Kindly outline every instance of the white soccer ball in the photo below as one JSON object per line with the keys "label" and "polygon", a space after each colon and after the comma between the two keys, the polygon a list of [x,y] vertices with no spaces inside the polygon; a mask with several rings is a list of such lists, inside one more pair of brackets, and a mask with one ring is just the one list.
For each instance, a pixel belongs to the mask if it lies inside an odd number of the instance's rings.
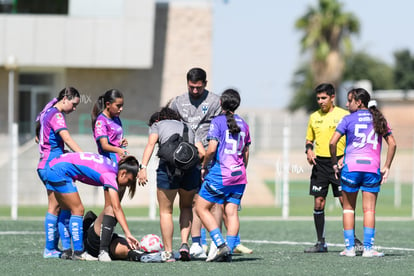
{"label": "white soccer ball", "polygon": [[141,239],[140,244],[140,249],[148,253],[153,253],[157,252],[162,251],[164,247],[162,241],[160,237],[154,234],[147,234]]}

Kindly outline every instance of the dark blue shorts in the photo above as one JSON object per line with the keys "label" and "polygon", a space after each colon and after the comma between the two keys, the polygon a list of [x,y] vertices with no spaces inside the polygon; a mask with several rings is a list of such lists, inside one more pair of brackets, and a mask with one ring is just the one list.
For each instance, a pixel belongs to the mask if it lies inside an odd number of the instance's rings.
{"label": "dark blue shorts", "polygon": [[366,172],[349,172],[343,169],[341,173],[341,178],[342,190],[350,193],[360,191],[358,190],[365,191],[375,193],[379,192],[380,190],[381,175],[376,173]]}
{"label": "dark blue shorts", "polygon": [[181,174],[175,174],[174,170],[169,170],[166,164],[163,160],[160,160],[159,165],[156,171],[157,173],[157,188],[170,190],[177,189],[183,189],[187,191],[196,190],[200,189],[201,183],[201,176],[200,169],[197,167],[194,168]]}

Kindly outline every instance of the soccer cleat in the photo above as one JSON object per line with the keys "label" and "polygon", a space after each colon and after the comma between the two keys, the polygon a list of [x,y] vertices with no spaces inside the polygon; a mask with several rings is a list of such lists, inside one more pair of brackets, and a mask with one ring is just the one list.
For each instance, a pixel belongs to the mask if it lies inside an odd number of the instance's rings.
{"label": "soccer cleat", "polygon": [[162,252],[157,252],[153,253],[145,253],[140,257],[140,261],[144,263],[158,263],[162,262]]}
{"label": "soccer cleat", "polygon": [[341,254],[338,255],[343,256],[352,257],[356,256],[355,249],[355,247],[350,248],[352,249],[346,249],[339,253]]}
{"label": "soccer cleat", "polygon": [[98,260],[101,262],[110,262],[112,261],[111,257],[110,257],[108,252],[104,250],[100,250],[100,252],[98,256]]}
{"label": "soccer cleat", "polygon": [[224,244],[219,247],[216,255],[215,256],[210,262],[232,262],[232,258],[231,249],[225,244]]}
{"label": "soccer cleat", "polygon": [[83,254],[86,261],[98,261],[98,258],[93,256],[87,252],[85,250],[84,254]]}
{"label": "soccer cleat", "polygon": [[68,260],[72,260],[72,249],[66,249],[68,250],[63,250],[63,251],[60,258],[63,259]]}
{"label": "soccer cleat", "polygon": [[359,239],[355,237],[354,241],[355,251],[359,252],[363,252],[364,248],[363,244]]}
{"label": "soccer cleat", "polygon": [[203,244],[202,247],[202,248],[204,251],[206,255],[208,251],[208,245],[207,244]]}
{"label": "soccer cleat", "polygon": [[163,251],[162,253],[161,251],[161,256],[162,262],[174,262],[177,260],[174,257],[174,256],[173,252],[171,252]]}
{"label": "soccer cleat", "polygon": [[253,252],[254,251],[241,244],[239,244],[234,248],[233,253],[240,254],[252,254]]}
{"label": "soccer cleat", "polygon": [[213,259],[214,259],[216,255],[218,250],[214,242],[212,241],[211,240],[210,248],[207,259],[205,260],[208,262],[209,262]]}
{"label": "soccer cleat", "polygon": [[78,251],[74,251],[72,256],[72,260],[76,261],[80,260],[78,261],[85,261],[86,259],[86,254],[87,254],[86,252]]}
{"label": "soccer cleat", "polygon": [[199,243],[193,243],[190,248],[190,255],[192,258],[199,259],[203,259],[207,258],[206,251],[201,247]]}
{"label": "soccer cleat", "polygon": [[44,250],[43,257],[44,258],[60,258],[62,253],[61,251],[54,249],[50,250],[45,248]]}
{"label": "soccer cleat", "polygon": [[324,253],[328,252],[327,245],[326,243],[322,242],[317,242],[315,245],[309,248],[304,250],[305,253]]}
{"label": "soccer cleat", "polygon": [[137,262],[141,261],[141,257],[145,254],[146,254],[146,253],[140,250],[135,250],[131,249],[133,250],[129,250],[128,255],[128,260],[131,261],[137,261]]}
{"label": "soccer cleat", "polygon": [[367,248],[365,246],[362,254],[362,257],[383,257],[384,255],[384,253],[383,252],[379,252],[371,248]]}
{"label": "soccer cleat", "polygon": [[179,250],[180,256],[180,260],[183,261],[190,261],[191,259],[190,255],[190,251],[189,247],[187,243],[182,243],[182,244]]}

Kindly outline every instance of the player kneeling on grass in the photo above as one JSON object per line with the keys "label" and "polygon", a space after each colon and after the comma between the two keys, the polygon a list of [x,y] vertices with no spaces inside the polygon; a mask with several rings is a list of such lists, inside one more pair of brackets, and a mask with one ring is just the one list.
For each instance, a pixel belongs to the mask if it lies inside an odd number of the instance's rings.
{"label": "player kneeling on grass", "polygon": [[[214,243],[218,249],[216,255],[206,261],[229,262],[232,260],[232,253],[236,243],[240,225],[238,214],[238,207],[244,192],[247,181],[246,170],[249,154],[249,146],[251,142],[248,125],[241,117],[234,113],[240,104],[240,96],[238,92],[232,89],[225,90],[220,99],[223,113],[212,120],[207,137],[209,142],[206,155],[202,163],[201,173],[204,181],[195,204],[197,213],[203,224],[209,232]],[[222,235],[218,224],[210,210],[215,203],[224,204],[224,210],[227,220],[227,244]],[[212,160],[211,168],[207,172],[207,167]]]}
{"label": "player kneeling on grass", "polygon": [[[110,224],[115,220],[120,224],[124,232],[126,240],[130,248],[134,249],[139,246],[138,240],[131,234],[122,208],[120,204],[120,199],[128,186],[130,196],[134,195],[136,187],[136,179],[139,166],[138,162],[134,156],[128,156],[119,161],[118,165],[108,158],[94,153],[66,153],[52,160],[48,169],[48,179],[46,185],[47,189],[55,192],[57,199],[63,210],[68,210],[71,214],[70,220],[64,223],[65,235],[61,237],[63,251],[61,259],[86,260],[88,254],[84,253],[83,238],[83,220],[84,208],[79,195],[77,187],[74,182],[77,180],[86,184],[103,187],[105,200],[104,215],[112,216],[113,220],[108,222]],[[72,243],[73,245],[73,255],[72,252]],[[102,222],[105,223],[105,217]]]}

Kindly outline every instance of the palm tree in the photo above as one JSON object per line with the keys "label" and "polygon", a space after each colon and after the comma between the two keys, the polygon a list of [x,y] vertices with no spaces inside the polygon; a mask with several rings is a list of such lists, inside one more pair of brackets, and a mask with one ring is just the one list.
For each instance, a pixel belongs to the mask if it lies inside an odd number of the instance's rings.
{"label": "palm tree", "polygon": [[342,4],[336,0],[319,0],[319,5],[316,7],[309,7],[306,13],[296,21],[295,26],[298,30],[305,31],[301,41],[302,52],[310,52],[311,56],[311,61],[310,61],[313,78],[315,85],[324,82],[329,82],[338,87],[341,81],[344,68],[344,55],[352,50],[350,38],[351,34],[358,34],[360,29],[360,24],[358,19],[351,13],[345,13],[342,9]]}

